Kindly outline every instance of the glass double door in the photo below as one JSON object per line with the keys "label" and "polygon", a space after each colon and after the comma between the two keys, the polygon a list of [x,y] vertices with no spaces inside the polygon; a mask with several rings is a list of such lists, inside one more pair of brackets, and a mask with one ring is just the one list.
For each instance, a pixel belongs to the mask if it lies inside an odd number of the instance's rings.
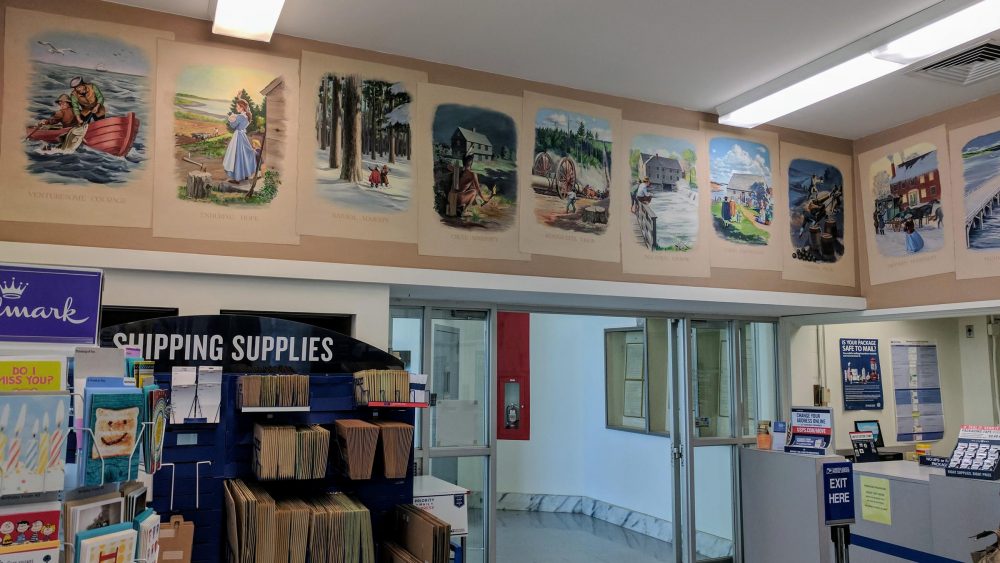
{"label": "glass double door", "polygon": [[679,562],[714,561],[721,562],[741,562],[741,520],[739,486],[739,448],[755,443],[758,421],[773,420],[777,411],[776,323],[770,322],[723,320],[677,320],[675,328],[675,348],[685,356],[672,362],[674,400],[672,411],[674,429],[672,451],[675,491],[674,558]]}

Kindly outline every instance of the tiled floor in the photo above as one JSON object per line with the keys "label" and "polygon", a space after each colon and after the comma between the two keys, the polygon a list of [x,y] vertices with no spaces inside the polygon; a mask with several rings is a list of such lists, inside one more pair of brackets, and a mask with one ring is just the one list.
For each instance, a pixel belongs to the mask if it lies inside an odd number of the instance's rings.
{"label": "tiled floor", "polygon": [[673,562],[672,545],[667,543],[582,514],[517,511],[497,511],[496,531],[497,535],[497,563],[640,563]]}

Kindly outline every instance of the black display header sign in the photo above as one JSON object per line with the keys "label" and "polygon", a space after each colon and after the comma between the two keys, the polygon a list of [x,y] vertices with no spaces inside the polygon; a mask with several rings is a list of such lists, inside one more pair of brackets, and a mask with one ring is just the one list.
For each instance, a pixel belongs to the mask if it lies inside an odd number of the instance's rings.
{"label": "black display header sign", "polygon": [[242,372],[352,373],[366,369],[403,369],[402,362],[390,354],[348,336],[307,324],[273,318],[236,315],[190,316],[166,317],[108,327],[101,332],[101,345],[107,347],[138,346],[144,359],[155,361],[156,372],[168,372],[175,366],[221,365],[225,372]]}

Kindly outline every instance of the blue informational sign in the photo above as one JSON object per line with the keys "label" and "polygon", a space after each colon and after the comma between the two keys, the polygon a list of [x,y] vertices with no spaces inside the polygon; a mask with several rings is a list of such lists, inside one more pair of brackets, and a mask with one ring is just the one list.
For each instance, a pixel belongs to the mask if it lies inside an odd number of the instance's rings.
{"label": "blue informational sign", "polygon": [[882,382],[882,371],[879,360],[877,339],[852,338],[841,338],[840,343],[841,377],[843,384],[844,410],[882,410],[884,405]]}
{"label": "blue informational sign", "polygon": [[96,344],[99,326],[103,274],[100,270],[86,269],[66,269],[0,264],[0,341],[86,345]]}
{"label": "blue informational sign", "polygon": [[822,468],[825,521],[826,525],[830,526],[855,523],[855,517],[853,482],[852,464],[848,462],[834,462],[832,463],[824,463]]}

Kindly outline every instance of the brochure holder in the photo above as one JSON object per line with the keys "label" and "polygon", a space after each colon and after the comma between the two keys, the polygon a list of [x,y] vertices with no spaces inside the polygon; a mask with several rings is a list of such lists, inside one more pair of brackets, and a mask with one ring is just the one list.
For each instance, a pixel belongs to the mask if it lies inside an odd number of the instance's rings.
{"label": "brochure holder", "polygon": [[789,453],[795,453],[821,456],[830,453],[832,442],[832,413],[830,408],[818,407],[792,407],[784,452]]}
{"label": "brochure holder", "polygon": [[958,441],[946,468],[946,476],[961,477],[984,480],[1000,480],[1000,426],[979,426],[963,425],[960,430]]}

